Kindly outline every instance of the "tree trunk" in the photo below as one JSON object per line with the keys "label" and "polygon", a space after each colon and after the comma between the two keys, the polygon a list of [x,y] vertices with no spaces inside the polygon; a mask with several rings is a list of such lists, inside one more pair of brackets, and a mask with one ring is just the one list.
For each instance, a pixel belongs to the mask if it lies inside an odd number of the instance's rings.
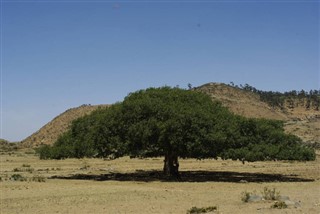
{"label": "tree trunk", "polygon": [[172,177],[180,181],[181,180],[179,172],[179,165],[178,158],[177,156],[173,154],[168,153],[165,155],[164,166],[163,171],[165,175]]}

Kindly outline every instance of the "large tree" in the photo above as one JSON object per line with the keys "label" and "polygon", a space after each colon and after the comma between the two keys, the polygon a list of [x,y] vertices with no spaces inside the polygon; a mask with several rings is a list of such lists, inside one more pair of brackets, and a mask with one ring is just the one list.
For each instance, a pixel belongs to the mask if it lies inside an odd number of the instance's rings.
{"label": "large tree", "polygon": [[109,156],[116,158],[125,155],[133,157],[149,157],[164,156],[164,174],[179,177],[179,165],[178,158],[215,158],[219,156],[223,158],[241,159],[243,161],[249,161],[275,159],[286,159],[311,160],[315,158],[314,151],[301,146],[299,138],[283,133],[283,122],[268,120],[248,119],[232,114],[218,102],[214,102],[210,97],[200,92],[167,87],[144,89],[128,95],[123,101],[108,108],[102,108],[89,115],[74,121],[70,130],[61,136],[53,147],[45,147],[40,150],[40,158],[47,158],[85,157],[100,156],[104,157]]}
{"label": "large tree", "polygon": [[217,121],[223,118],[232,116],[228,110],[223,107],[217,102],[213,102],[208,96],[196,91],[189,91],[176,88],[163,87],[158,89],[152,88],[131,94],[124,100],[118,121],[121,125],[126,137],[124,141],[126,144],[127,152],[133,156],[140,156],[144,157],[153,156],[164,156],[164,173],[178,176],[178,167],[179,169],[178,157],[184,158],[191,157],[200,158],[213,157],[217,157],[221,149],[219,145],[220,141],[218,132],[222,130],[216,126],[222,125]]}

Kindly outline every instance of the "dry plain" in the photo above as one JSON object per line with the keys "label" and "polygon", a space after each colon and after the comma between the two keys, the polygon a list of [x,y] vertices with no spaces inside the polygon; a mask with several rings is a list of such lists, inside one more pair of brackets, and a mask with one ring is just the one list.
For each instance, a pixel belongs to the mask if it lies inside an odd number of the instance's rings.
{"label": "dry plain", "polygon": [[[114,160],[90,159],[41,160],[34,154],[26,149],[13,152],[2,152],[1,157],[1,169],[0,173],[1,181],[1,214],[26,213],[142,213],[186,213],[192,206],[200,207],[217,206],[219,210],[214,213],[300,213],[313,214],[320,213],[320,165],[319,154],[316,161],[304,162],[276,161],[247,163],[243,164],[239,161],[223,160],[200,160],[190,159],[180,160],[180,166],[182,182],[171,181],[162,176],[161,171],[163,158],[133,159],[126,157]],[[259,195],[264,187],[273,188],[280,192],[280,195],[287,196],[293,201],[298,203],[299,207],[291,207],[284,209],[278,209],[270,208],[274,201],[264,201],[245,203],[241,201],[241,193],[256,191]],[[14,174],[20,174],[27,181],[13,181]]]}

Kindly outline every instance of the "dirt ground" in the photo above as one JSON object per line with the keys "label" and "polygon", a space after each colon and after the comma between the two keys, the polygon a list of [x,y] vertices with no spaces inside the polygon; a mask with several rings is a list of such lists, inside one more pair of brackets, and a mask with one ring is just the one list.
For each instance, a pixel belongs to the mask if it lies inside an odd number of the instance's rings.
{"label": "dirt ground", "polygon": [[[185,213],[194,206],[199,207],[217,206],[218,210],[214,213],[303,213],[307,214],[320,213],[320,165],[319,154],[316,161],[310,162],[256,162],[243,164],[239,161],[207,160],[198,160],[192,159],[180,160],[180,166],[182,182],[171,181],[162,176],[161,171],[163,162],[163,158],[143,159],[131,159],[127,157],[114,160],[92,159],[41,160],[29,151],[1,153],[1,168],[0,173],[1,201],[0,208],[1,214],[26,213],[142,213]],[[288,196],[291,201],[299,203],[299,207],[291,207],[284,209],[278,209],[270,208],[274,201],[264,201],[245,203],[241,201],[241,194],[246,191],[261,194],[264,187],[275,188],[283,196]],[[26,181],[13,181],[20,178],[16,174],[21,175],[20,179]]]}

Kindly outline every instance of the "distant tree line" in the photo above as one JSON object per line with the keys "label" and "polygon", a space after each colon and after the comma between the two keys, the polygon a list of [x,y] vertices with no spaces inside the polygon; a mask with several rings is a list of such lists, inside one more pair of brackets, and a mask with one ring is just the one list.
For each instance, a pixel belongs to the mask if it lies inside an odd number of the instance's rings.
{"label": "distant tree line", "polygon": [[259,90],[254,87],[249,85],[250,84],[243,84],[245,85],[240,84],[239,86],[234,84],[233,82],[230,82],[229,86],[239,88],[243,90],[252,92],[259,95],[261,101],[265,102],[272,107],[275,108],[285,109],[286,106],[291,109],[295,108],[298,105],[305,107],[306,110],[310,110],[312,109],[318,111],[319,111],[320,105],[320,90],[311,90],[308,92],[304,90],[299,91],[295,90],[293,90],[288,92],[280,93],[282,92],[266,91]]}

